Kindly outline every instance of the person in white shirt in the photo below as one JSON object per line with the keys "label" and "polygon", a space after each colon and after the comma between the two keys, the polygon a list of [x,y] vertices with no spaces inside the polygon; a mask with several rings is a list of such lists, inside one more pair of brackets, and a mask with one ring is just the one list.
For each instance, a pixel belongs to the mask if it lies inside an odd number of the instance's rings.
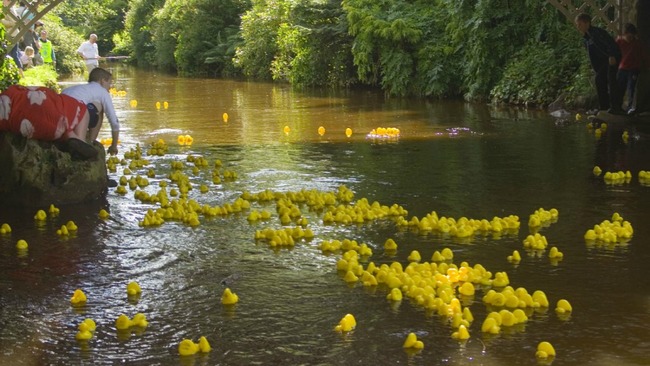
{"label": "person in white shirt", "polygon": [[97,41],[97,34],[90,34],[89,39],[81,44],[77,50],[77,54],[83,58],[89,73],[95,68],[99,67],[99,60],[100,58],[98,50]]}
{"label": "person in white shirt", "polygon": [[115,155],[118,151],[117,146],[119,139],[119,134],[120,126],[109,91],[112,81],[112,74],[108,71],[102,68],[97,67],[92,70],[89,75],[89,80],[87,84],[76,85],[64,89],[61,93],[67,95],[83,102],[90,108],[97,107],[99,115],[98,120],[96,124],[89,123],[89,137],[88,141],[92,141],[96,140],[103,122],[103,116],[106,115],[111,126],[112,134],[112,143],[108,150],[109,153]]}

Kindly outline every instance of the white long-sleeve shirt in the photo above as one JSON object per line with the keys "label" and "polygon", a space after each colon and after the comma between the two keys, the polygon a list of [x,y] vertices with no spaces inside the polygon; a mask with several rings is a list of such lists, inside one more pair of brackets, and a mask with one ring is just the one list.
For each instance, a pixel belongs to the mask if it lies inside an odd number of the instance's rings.
{"label": "white long-sleeve shirt", "polygon": [[101,104],[113,131],[119,131],[120,125],[115,111],[110,93],[97,82],[91,82],[84,84],[71,86],[63,90],[62,93],[81,101],[86,104],[99,101]]}

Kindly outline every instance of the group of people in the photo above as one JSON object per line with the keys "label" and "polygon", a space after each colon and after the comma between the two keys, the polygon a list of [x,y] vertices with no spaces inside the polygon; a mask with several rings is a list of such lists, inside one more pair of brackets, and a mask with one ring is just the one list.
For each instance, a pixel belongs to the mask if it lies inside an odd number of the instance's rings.
{"label": "group of people", "polygon": [[[583,42],[588,52],[591,65],[595,73],[595,83],[600,110],[605,110],[613,114],[632,114],[636,112],[635,96],[637,81],[640,71],[649,66],[647,53],[642,43],[638,38],[636,27],[631,22],[624,25],[623,34],[614,39],[607,30],[592,25],[592,18],[587,14],[583,13],[576,16],[575,21],[576,27],[583,35]],[[627,102],[624,110],[623,102],[627,95]]]}
{"label": "group of people", "polygon": [[[13,46],[9,53],[20,71],[38,65],[47,64],[55,66],[56,62],[56,55],[51,41],[47,38],[48,34],[43,22],[37,21],[27,30],[22,39]],[[6,29],[10,29],[14,27],[17,19],[21,19],[27,22],[33,19],[34,15],[25,2],[19,2],[17,7],[11,6],[11,0],[3,0],[3,5],[12,16],[5,15],[2,22]],[[18,29],[14,28],[13,36],[18,33]]]}
{"label": "group of people", "polygon": [[[21,71],[36,66],[45,64],[56,68],[56,54],[51,40],[48,39],[48,33],[44,25],[41,21],[36,21],[27,31],[20,41],[15,44],[10,51],[9,54]],[[88,40],[82,43],[77,50],[77,55],[83,59],[88,72],[99,66],[99,54],[96,34],[90,34]],[[3,0],[3,5],[14,17],[6,16],[1,20],[6,29],[10,29],[14,27],[16,22],[15,19],[21,19],[26,22],[31,20],[35,17],[25,2],[19,2],[18,6],[11,6],[11,0]],[[14,28],[15,36],[19,30]]]}
{"label": "group of people", "polygon": [[112,76],[110,72],[102,68],[96,67],[90,72],[88,83],[72,86],[65,89],[60,94],[50,88],[42,87],[28,87],[16,85],[12,85],[0,94],[0,131],[12,132],[30,138],[47,141],[61,141],[68,150],[83,159],[92,159],[98,154],[92,144],[96,139],[102,125],[104,115],[108,118],[112,131],[112,144],[108,149],[109,154],[118,154],[117,146],[120,126],[109,91],[112,83]]}

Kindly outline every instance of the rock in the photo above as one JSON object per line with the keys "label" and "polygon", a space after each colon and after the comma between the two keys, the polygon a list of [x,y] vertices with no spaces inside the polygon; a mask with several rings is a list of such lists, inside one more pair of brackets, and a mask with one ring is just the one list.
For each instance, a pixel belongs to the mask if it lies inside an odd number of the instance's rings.
{"label": "rock", "polygon": [[98,155],[95,159],[84,161],[74,159],[69,153],[59,150],[54,143],[30,139],[11,133],[0,133],[0,203],[17,206],[46,207],[51,204],[62,205],[80,203],[98,199],[106,193],[107,187],[107,173],[105,161],[106,156],[104,148],[97,142],[93,145],[98,151]]}

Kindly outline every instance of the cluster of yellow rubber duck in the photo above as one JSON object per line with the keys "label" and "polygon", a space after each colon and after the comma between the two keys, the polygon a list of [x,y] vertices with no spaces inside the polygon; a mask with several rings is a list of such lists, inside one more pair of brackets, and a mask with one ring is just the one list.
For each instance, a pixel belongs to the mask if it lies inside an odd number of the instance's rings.
{"label": "cluster of yellow rubber duck", "polygon": [[650,185],[650,171],[641,170],[640,172],[639,170],[638,177],[639,183],[643,185]]}
{"label": "cluster of yellow rubber duck", "polygon": [[266,228],[262,230],[256,230],[255,235],[255,240],[264,241],[272,248],[279,247],[294,247],[297,240],[303,240],[308,241],[314,238],[314,233],[310,228],[304,229],[300,226],[292,227],[288,227],[276,230],[270,228]]}
{"label": "cluster of yellow rubber duck", "polygon": [[398,139],[400,136],[400,129],[393,127],[379,127],[374,129],[373,129],[368,133],[366,137],[370,139]]}
{"label": "cluster of yellow rubber duck", "polygon": [[131,320],[126,314],[122,314],[116,319],[115,324],[117,331],[124,331],[129,330],[134,327],[145,328],[149,325],[145,315],[142,313],[136,313]]}
{"label": "cluster of yellow rubber duck", "polygon": [[180,135],[177,137],[177,141],[179,145],[184,146],[191,146],[193,143],[193,137],[190,135]]}
{"label": "cluster of yellow rubber duck", "polygon": [[484,219],[470,219],[463,217],[458,219],[443,216],[439,217],[435,210],[421,218],[414,216],[409,221],[402,217],[397,219],[396,223],[398,226],[411,228],[422,234],[435,233],[443,234],[458,238],[469,238],[479,233],[486,234],[492,233],[497,235],[502,233],[511,234],[517,233],[520,226],[519,217],[515,215],[511,215],[501,218],[495,217],[490,220]]}
{"label": "cluster of yellow rubber duck", "polygon": [[553,223],[557,221],[559,215],[559,211],[553,207],[549,210],[545,210],[544,208],[540,208],[536,210],[535,209],[534,213],[529,216],[529,220],[528,224],[530,228],[537,228],[543,226],[547,226],[551,223]]}
{"label": "cluster of yellow rubber duck", "polygon": [[78,229],[77,225],[71,220],[65,224],[61,226],[61,228],[56,231],[57,235],[62,236],[67,236],[77,231]]}
{"label": "cluster of yellow rubber duck", "polygon": [[87,341],[91,339],[96,329],[96,324],[94,320],[90,318],[85,318],[78,326],[78,331],[75,337],[78,341]]}
{"label": "cluster of yellow rubber duck", "polygon": [[626,221],[619,213],[615,212],[612,216],[611,220],[604,220],[599,224],[595,225],[594,228],[586,231],[584,238],[587,242],[601,242],[609,244],[625,243],[633,237],[634,230],[630,222]]}
{"label": "cluster of yellow rubber duck", "polygon": [[147,151],[148,155],[157,156],[164,156],[167,152],[168,150],[168,146],[166,142],[162,139],[158,139],[157,141],[150,143],[150,144]]}
{"label": "cluster of yellow rubber duck", "polygon": [[109,93],[114,97],[123,97],[127,95],[127,92],[124,90],[117,90],[117,89],[113,87],[109,89]]}
{"label": "cluster of yellow rubber duck", "polygon": [[207,353],[211,351],[211,347],[208,341],[205,336],[200,336],[198,344],[189,339],[184,339],[179,343],[178,350],[179,355],[184,356],[191,356],[199,352],[203,353]]}
{"label": "cluster of yellow rubber duck", "polygon": [[161,109],[161,107],[166,110],[169,108],[169,103],[166,101],[162,102],[157,101],[155,104],[156,109],[159,110]]}
{"label": "cluster of yellow rubber duck", "polygon": [[589,123],[586,125],[587,129],[592,130],[596,139],[600,139],[603,133],[605,133],[607,129],[607,124],[603,122],[597,128],[593,123]]}

